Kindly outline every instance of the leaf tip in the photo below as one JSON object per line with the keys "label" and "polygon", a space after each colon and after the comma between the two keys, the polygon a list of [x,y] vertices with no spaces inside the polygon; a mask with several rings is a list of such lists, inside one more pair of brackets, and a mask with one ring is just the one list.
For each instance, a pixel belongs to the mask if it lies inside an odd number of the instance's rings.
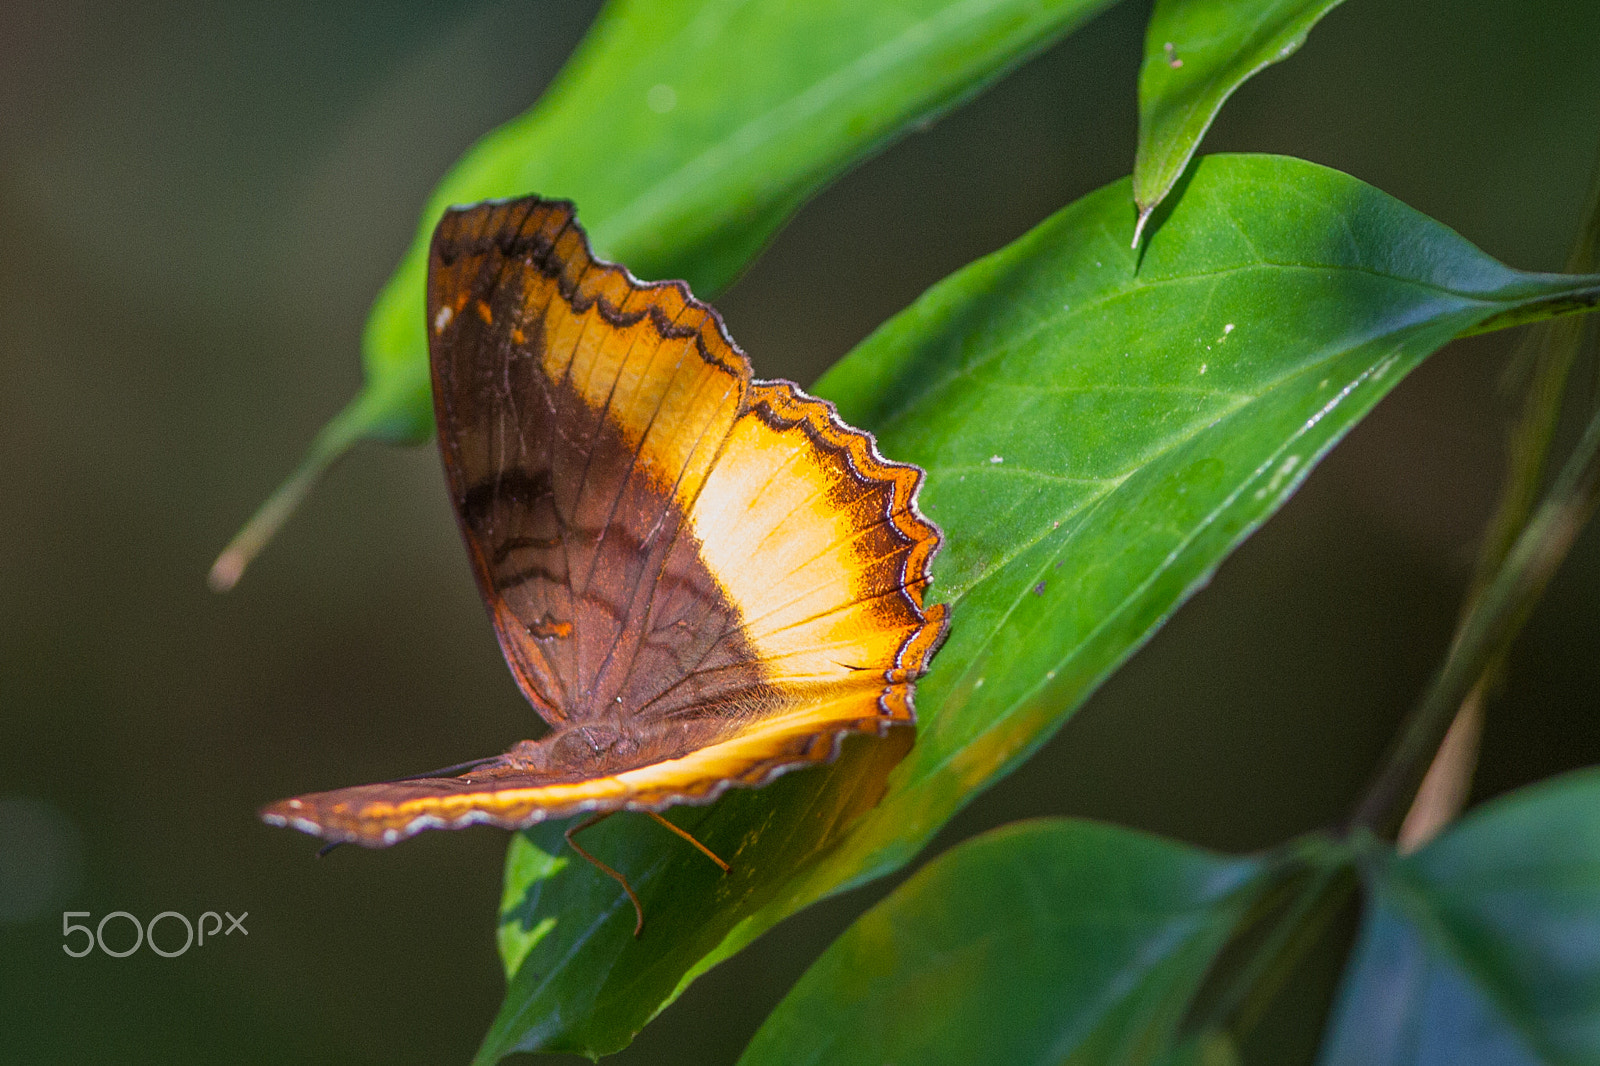
{"label": "leaf tip", "polygon": [[223,593],[234,588],[249,565],[269,542],[331,465],[364,435],[372,419],[370,403],[364,392],[328,423],[319,433],[299,465],[244,525],[215,560],[207,576],[207,584],[214,592]]}
{"label": "leaf tip", "polygon": [[1156,205],[1140,205],[1137,220],[1130,247],[1137,252],[1144,229]]}
{"label": "leaf tip", "polygon": [[250,564],[294,511],[327,464],[315,461],[318,457],[312,456],[283,483],[238,532],[213,563],[207,576],[207,583],[212,592],[225,593],[234,588]]}
{"label": "leaf tip", "polygon": [[237,584],[250,560],[251,553],[247,552],[238,542],[242,538],[242,534],[233,541],[215,560],[207,575],[207,585],[214,593],[225,593],[229,591]]}

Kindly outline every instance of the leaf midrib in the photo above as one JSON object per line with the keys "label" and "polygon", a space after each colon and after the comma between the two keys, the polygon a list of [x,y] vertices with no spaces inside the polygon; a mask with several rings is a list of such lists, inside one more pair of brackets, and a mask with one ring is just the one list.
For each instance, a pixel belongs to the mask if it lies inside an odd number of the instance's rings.
{"label": "leaf midrib", "polygon": [[1419,941],[1445,958],[1467,976],[1485,1003],[1493,1006],[1507,1026],[1519,1035],[1529,1048],[1556,1061],[1560,1057],[1541,1039],[1536,1027],[1525,1014],[1506,998],[1499,984],[1461,943],[1447,923],[1441,919],[1429,901],[1427,887],[1409,871],[1402,860],[1389,864],[1378,874],[1397,910],[1402,913]]}
{"label": "leaf midrib", "polygon": [[[1290,264],[1262,260],[1254,263],[1165,277],[1149,281],[1136,280],[1111,292],[1071,305],[1071,309],[1042,318],[1025,330],[1017,332],[976,359],[932,381],[922,390],[874,421],[875,435],[885,437],[893,425],[951,385],[1034,340],[1046,330],[1060,328],[1072,318],[1120,300],[1166,286],[1240,274],[1266,269],[1307,272],[1337,272],[1359,274],[1450,297],[1488,308],[1522,302],[1476,296],[1427,282],[1361,267],[1334,265]],[[1396,331],[1386,328],[1357,341],[1361,344]],[[1414,323],[1404,323],[1399,328],[1405,328]]]}

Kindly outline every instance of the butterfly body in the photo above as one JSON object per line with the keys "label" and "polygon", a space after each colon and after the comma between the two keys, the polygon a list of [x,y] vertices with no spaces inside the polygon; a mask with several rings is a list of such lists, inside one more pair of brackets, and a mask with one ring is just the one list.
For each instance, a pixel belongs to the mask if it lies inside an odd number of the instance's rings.
{"label": "butterfly body", "polygon": [[505,657],[524,694],[552,730],[458,776],[421,778],[308,795],[271,805],[263,817],[332,839],[382,846],[426,828],[488,823],[514,828],[576,813],[709,802],[729,786],[758,786],[782,771],[832,758],[843,735],[912,723],[911,690],[944,634],[946,608],[922,604],[939,532],[914,505],[922,471],[882,459],[869,436],[840,423],[831,406],[786,382],[759,382],[715,313],[679,283],[645,284],[591,254],[569,203],[528,198],[448,212],[435,234],[430,265],[427,321],[439,439],[449,489],[473,568]]}

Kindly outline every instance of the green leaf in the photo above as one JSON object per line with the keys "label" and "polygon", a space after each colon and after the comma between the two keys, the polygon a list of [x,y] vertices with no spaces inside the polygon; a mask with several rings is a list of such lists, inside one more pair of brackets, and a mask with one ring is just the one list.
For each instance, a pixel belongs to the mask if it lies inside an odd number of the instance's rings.
{"label": "green leaf", "polygon": [[[480,1054],[487,1061],[516,1048],[611,1053],[700,973],[800,907],[904,865],[963,804],[1039,747],[1095,686],[1204,582],[1226,554],[1287,499],[1317,460],[1411,368],[1454,335],[1506,309],[1550,306],[1600,292],[1600,279],[1523,274],[1500,265],[1442,226],[1345,174],[1277,156],[1203,159],[1165,223],[1135,260],[1126,180],[1084,197],[1008,247],[941,282],[862,344],[818,384],[847,421],[875,431],[884,454],[928,469],[921,503],[947,535],[930,596],[954,605],[950,638],[919,687],[916,744],[897,766],[894,744],[860,740],[834,766],[793,774],[758,792],[734,790],[710,808],[680,809],[672,816],[735,866],[727,877],[648,820],[615,818],[595,829],[592,851],[627,874],[645,902],[645,935],[633,940],[631,909],[617,888],[579,862],[546,879],[508,882],[506,920],[529,930],[549,916],[557,923],[513,973],[506,999]],[[561,851],[560,827],[540,826],[525,838],[550,855]]]}
{"label": "green leaf", "polygon": [[1303,44],[1312,26],[1343,0],[1158,0],[1148,25],[1139,84],[1139,130],[1133,189],[1140,220],[1133,239],[1137,242],[1145,221],[1173,188],[1225,101],[1241,84],[1266,67],[1290,57]]}
{"label": "green leaf", "polygon": [[1235,1043],[1227,1033],[1213,1030],[1199,1035],[1186,1041],[1170,1054],[1158,1060],[1160,1066],[1242,1066],[1242,1059]]}
{"label": "green leaf", "polygon": [[574,199],[596,250],[647,279],[684,277],[703,298],[729,284],[803,201],[844,170],[915,124],[933,120],[1114,0],[751,0],[612,0],[539,105],[482,138],[446,175],[424,209],[414,243],[374,305],[362,340],[366,386],[312,449],[302,466],[227,549],[211,573],[215,588],[231,586],[328,464],[359,438],[418,443],[433,430],[423,313],[427,246],[446,206],[530,193]]}
{"label": "green leaf", "polygon": [[1216,955],[1267,882],[1270,865],[1255,858],[1230,858],[1112,826],[1071,819],[1016,824],[973,839],[940,856],[855,922],[811,967],[762,1026],[740,1060],[741,1066],[881,1063],[1149,1064],[1168,1051],[1173,1064],[1228,1063],[1215,1038],[1174,1049],[1178,1024]]}
{"label": "green leaf", "polygon": [[[507,858],[506,891],[501,903],[501,914],[512,912],[523,903],[524,893],[522,886],[548,879],[572,861],[574,857],[551,855],[534,847],[521,835],[513,837]],[[525,926],[515,921],[501,921],[497,931],[497,948],[508,972],[515,972],[529,953],[555,925],[554,918],[548,916]]]}
{"label": "green leaf", "polygon": [[1559,1066],[1600,1063],[1600,770],[1591,769],[1548,781],[1486,805],[1415,854],[1400,859],[1376,847],[1368,865],[1370,905],[1321,1056],[1322,1066],[1441,1066],[1464,1063]]}

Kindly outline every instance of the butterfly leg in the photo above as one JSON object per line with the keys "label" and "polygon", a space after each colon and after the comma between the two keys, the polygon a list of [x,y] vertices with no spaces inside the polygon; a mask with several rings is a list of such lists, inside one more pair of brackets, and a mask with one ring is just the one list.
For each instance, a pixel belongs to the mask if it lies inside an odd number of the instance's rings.
{"label": "butterfly leg", "polygon": [[636,910],[636,926],[634,932],[636,938],[641,935],[644,919],[642,905],[637,895],[623,874],[597,859],[574,840],[575,834],[591,827],[611,816],[616,811],[607,811],[595,815],[575,826],[571,826],[563,833],[567,843],[582,857],[608,876],[620,883]]}
{"label": "butterfly leg", "polygon": [[661,815],[653,811],[645,811],[650,817],[663,826],[687,841],[720,867],[725,874],[730,871],[730,865],[714,853],[705,845],[685,830],[668,821]]}

